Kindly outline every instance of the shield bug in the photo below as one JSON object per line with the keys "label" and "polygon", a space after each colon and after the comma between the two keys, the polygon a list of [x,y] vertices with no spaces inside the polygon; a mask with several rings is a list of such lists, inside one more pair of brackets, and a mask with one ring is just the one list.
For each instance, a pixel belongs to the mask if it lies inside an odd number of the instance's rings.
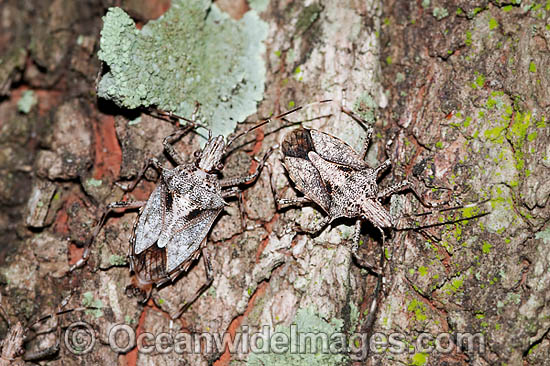
{"label": "shield bug", "polygon": [[[319,232],[328,224],[336,219],[343,217],[356,219],[355,231],[353,239],[353,253],[357,249],[362,221],[368,220],[383,233],[383,229],[395,227],[389,212],[382,206],[381,201],[393,193],[408,188],[408,181],[403,181],[382,191],[378,189],[377,179],[380,173],[390,166],[389,158],[376,168],[369,167],[365,160],[366,154],[372,134],[372,127],[368,126],[363,150],[359,154],[345,142],[326,133],[312,129],[300,128],[291,131],[285,135],[281,144],[281,150],[283,157],[283,163],[291,179],[304,196],[293,199],[276,199],[279,208],[294,205],[300,205],[310,202],[314,202],[327,214],[309,231],[313,233]],[[359,118],[343,107],[342,111],[356,119]]]}
{"label": "shield bug", "polygon": [[[136,296],[140,296],[142,301],[146,301],[150,295],[153,286],[159,286],[175,280],[182,273],[187,271],[194,260],[202,254],[206,270],[207,281],[187,304],[174,314],[172,318],[178,318],[181,314],[213,281],[211,265],[205,248],[208,234],[215,220],[226,204],[225,198],[240,196],[241,190],[239,186],[253,183],[259,175],[272,149],[268,151],[260,161],[254,173],[240,177],[220,179],[218,175],[222,170],[229,146],[240,137],[268,123],[271,119],[266,119],[245,131],[227,140],[222,136],[212,137],[210,132],[204,148],[195,152],[192,160],[188,162],[174,149],[173,144],[187,132],[197,127],[205,127],[191,120],[168,113],[160,112],[162,116],[172,117],[186,121],[187,125],[177,130],[163,141],[164,150],[175,164],[175,168],[165,168],[154,158],[147,163],[139,174],[140,177],[151,164],[160,174],[159,182],[147,201],[125,202],[114,202],[108,205],[97,225],[84,251],[83,256],[70,270],[83,266],[89,255],[90,245],[98,234],[109,213],[116,209],[140,208],[139,214],[134,226],[128,253],[130,268],[134,275],[133,284],[126,289]],[[293,110],[272,118],[282,118]],[[137,183],[137,179],[128,189],[133,189]]]}
{"label": "shield bug", "polygon": [[[356,259],[377,274],[378,278],[370,306],[369,313],[361,330],[368,335],[375,320],[379,301],[377,296],[383,288],[384,258],[384,250],[382,250],[379,264],[375,266],[357,257],[362,221],[369,221],[381,232],[383,246],[385,242],[384,229],[409,229],[398,227],[398,223],[382,204],[385,199],[397,192],[411,189],[424,206],[433,207],[437,206],[425,203],[410,183],[406,180],[381,190],[377,182],[380,174],[392,164],[389,159],[372,169],[365,160],[373,129],[354,113],[342,106],[340,110],[359,123],[367,126],[366,138],[361,153],[357,152],[345,142],[338,138],[317,130],[300,127],[289,132],[284,136],[281,144],[282,162],[290,178],[298,189],[304,196],[291,199],[279,198],[275,188],[273,187],[277,208],[313,203],[320,207],[326,215],[311,229],[297,228],[297,230],[314,234],[319,232],[330,223],[339,218],[355,219],[355,228],[353,239],[352,253]],[[411,227],[410,229],[419,229],[422,227]],[[444,209],[448,210],[465,206]]]}
{"label": "shield bug", "polygon": [[[342,106],[340,110],[367,128],[367,132],[363,148],[359,154],[341,139],[320,131],[301,127],[286,134],[281,142],[281,150],[284,165],[291,179],[304,196],[291,199],[283,199],[276,196],[275,200],[279,209],[284,207],[314,203],[320,207],[326,214],[313,228],[299,230],[314,233],[321,231],[326,225],[339,218],[355,219],[352,252],[355,257],[359,242],[362,222],[369,221],[381,232],[383,244],[385,240],[384,229],[397,229],[397,223],[386,208],[382,204],[385,199],[397,192],[411,189],[424,206],[436,207],[423,201],[407,179],[380,191],[377,181],[381,173],[391,165],[389,158],[375,168],[371,168],[365,160],[373,129],[360,118],[348,109]],[[378,271],[377,265],[367,264],[373,270]]]}

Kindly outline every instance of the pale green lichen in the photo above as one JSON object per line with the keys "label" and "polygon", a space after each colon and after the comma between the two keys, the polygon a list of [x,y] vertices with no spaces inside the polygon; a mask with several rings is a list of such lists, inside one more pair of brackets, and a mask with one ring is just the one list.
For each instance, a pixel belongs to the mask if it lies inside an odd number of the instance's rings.
{"label": "pale green lichen", "polygon": [[538,239],[543,240],[545,244],[550,244],[550,228],[547,228],[546,230],[536,233],[535,238]]}
{"label": "pale green lichen", "polygon": [[95,300],[92,292],[87,292],[83,294],[82,302],[82,306],[87,308],[91,308],[85,311],[86,314],[90,314],[96,317],[96,318],[100,318],[103,314],[101,308],[103,308],[103,304],[101,300],[97,299],[96,298]]}
{"label": "pale green lichen", "polygon": [[[346,351],[348,346],[345,342],[339,343],[340,337],[334,337],[334,335],[343,335],[342,331],[344,323],[342,319],[333,319],[329,322],[322,318],[311,309],[307,308],[302,308],[297,311],[293,324],[290,326],[277,326],[274,331],[280,334],[280,339],[285,339],[288,341],[280,343],[288,346],[286,350],[282,352],[278,349],[273,349],[273,344],[266,345],[265,348],[256,353],[251,353],[246,364],[252,366],[266,366],[285,365],[308,366],[316,366],[347,365],[350,361]],[[317,335],[319,338],[327,336],[328,344],[331,349],[321,349],[321,342],[317,343],[315,342]],[[306,344],[300,344],[300,335],[307,335],[312,336]],[[272,334],[271,339],[275,339]]]}
{"label": "pale green lichen", "polygon": [[296,25],[296,34],[300,34],[304,32],[318,19],[320,14],[323,9],[319,4],[313,3],[303,9],[298,18]]}
{"label": "pale green lichen", "polygon": [[113,254],[109,257],[109,263],[114,266],[120,266],[125,265],[127,264],[126,257],[124,256]]}
{"label": "pale green lichen", "polygon": [[93,178],[86,180],[85,184],[92,187],[100,187],[102,184],[102,180],[97,180]]}
{"label": "pale green lichen", "polygon": [[21,113],[28,114],[37,103],[37,99],[33,90],[25,90],[22,94],[22,95],[17,104],[18,109]]}
{"label": "pale green lichen", "polygon": [[258,12],[262,12],[266,10],[269,4],[269,0],[248,0],[248,5],[249,3],[250,8]]}
{"label": "pale green lichen", "polygon": [[378,107],[378,105],[372,96],[368,93],[364,93],[358,98],[357,98],[353,106],[353,110],[362,118],[369,124],[375,124],[375,113]]}
{"label": "pale green lichen", "polygon": [[248,11],[241,20],[235,21],[208,0],[193,1],[174,0],[169,11],[159,18],[146,24],[141,31],[136,29],[134,21],[120,8],[111,8],[103,19],[104,23],[101,35],[99,58],[107,64],[109,70],[102,78],[98,87],[98,96],[111,100],[123,107],[132,108],[155,106],[161,109],[189,117],[198,101],[201,105],[198,118],[212,128],[213,134],[227,135],[233,131],[237,123],[256,111],[256,105],[263,97],[266,70],[262,55],[265,50],[263,42],[267,35],[268,28],[255,11]]}
{"label": "pale green lichen", "polygon": [[437,20],[441,20],[449,16],[449,13],[447,9],[438,7],[435,7],[433,10],[432,14]]}

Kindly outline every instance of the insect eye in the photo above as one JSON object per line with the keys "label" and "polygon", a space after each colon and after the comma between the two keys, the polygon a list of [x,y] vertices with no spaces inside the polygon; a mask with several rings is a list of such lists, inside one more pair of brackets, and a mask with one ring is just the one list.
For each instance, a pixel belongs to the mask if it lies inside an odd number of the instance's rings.
{"label": "insect eye", "polygon": [[216,165],[216,170],[220,170],[219,171],[223,170],[224,166],[225,165],[221,162]]}
{"label": "insect eye", "polygon": [[199,158],[202,152],[201,150],[196,150],[194,153],[194,157],[198,158],[198,156]]}

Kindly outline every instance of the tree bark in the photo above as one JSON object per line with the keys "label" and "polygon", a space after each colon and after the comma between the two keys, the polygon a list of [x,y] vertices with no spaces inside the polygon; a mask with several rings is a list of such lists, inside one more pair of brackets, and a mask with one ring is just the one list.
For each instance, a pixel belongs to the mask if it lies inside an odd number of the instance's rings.
{"label": "tree bark", "polygon": [[[121,109],[93,95],[100,63],[96,56],[102,17],[108,6],[121,6],[141,24],[167,10],[168,1],[157,3],[90,1],[83,4],[54,0],[32,7],[9,0],[2,5],[0,104],[1,135],[0,230],[3,240],[0,259],[2,305],[14,325],[17,319],[27,324],[60,308],[94,307],[60,316],[62,349],[45,364],[214,365],[332,364],[487,365],[548,365],[550,344],[549,269],[548,195],[550,87],[549,4],[504,4],[499,3],[370,1],[270,2],[262,10],[260,2],[215,3],[237,19],[253,7],[270,27],[264,56],[267,72],[264,97],[251,121],[316,101],[333,98],[337,103],[307,107],[286,118],[338,137],[360,152],[365,134],[364,128],[340,111],[339,103],[357,111],[375,129],[366,160],[372,167],[389,158],[393,165],[378,183],[382,189],[409,178],[420,198],[409,190],[395,195],[386,205],[396,220],[396,229],[386,231],[386,242],[371,223],[363,223],[357,261],[350,250],[355,220],[336,220],[318,235],[294,232],[295,223],[309,228],[325,215],[316,205],[276,210],[272,188],[285,198],[300,195],[282,165],[278,149],[268,160],[268,167],[244,193],[244,214],[248,228],[243,231],[237,201],[231,201],[210,232],[207,249],[212,262],[214,282],[177,321],[167,316],[189,300],[206,279],[201,259],[174,283],[155,290],[146,306],[125,294],[131,279],[126,257],[136,212],[111,214],[92,247],[87,266],[69,274],[105,205],[121,199],[146,200],[158,178],[150,172],[134,191],[126,194],[114,182],[133,179],[148,158],[162,154],[162,140],[174,129],[170,123]],[[228,156],[223,177],[239,176],[254,169],[253,156],[261,157],[293,127],[281,121],[272,121]],[[326,334],[333,348],[310,353],[276,347],[273,333],[286,339],[309,332]],[[233,350],[217,346],[213,336],[249,337],[261,331],[272,333],[269,352],[255,344]],[[137,335],[151,333],[151,338],[123,353],[113,349],[113,325]],[[78,321],[87,322],[96,340],[89,353],[71,337],[88,330],[69,326]],[[197,136],[189,133],[176,147],[189,158],[199,146]],[[28,350],[51,346],[59,334],[50,332],[27,343]],[[172,338],[179,334],[190,348],[163,350],[162,337]],[[383,254],[386,263],[382,277],[360,266],[363,262],[375,263]],[[338,350],[337,335],[352,343]],[[430,211],[420,200],[441,206]],[[197,335],[203,344],[193,349]],[[375,291],[382,278],[384,291]],[[125,345],[120,331],[117,346]]]}

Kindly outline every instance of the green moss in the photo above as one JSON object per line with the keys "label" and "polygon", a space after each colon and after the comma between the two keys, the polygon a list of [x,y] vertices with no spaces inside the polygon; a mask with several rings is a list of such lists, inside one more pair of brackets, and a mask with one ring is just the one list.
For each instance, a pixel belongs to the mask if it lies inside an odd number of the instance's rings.
{"label": "green moss", "polygon": [[451,284],[454,291],[458,291],[462,286],[464,281],[461,277],[460,279],[456,279],[452,280]]}
{"label": "green moss", "polygon": [[[341,332],[344,324],[343,320],[335,318],[328,322],[309,308],[302,308],[297,311],[292,327],[286,326],[279,326],[275,327],[275,332],[284,334],[287,342],[281,342],[287,347],[282,347],[278,349],[274,349],[274,342],[269,343],[262,348],[263,344],[258,341],[259,352],[250,354],[247,361],[247,366],[274,366],[279,365],[318,366],[329,365],[327,366],[345,365],[349,364],[350,360],[347,354],[347,345],[342,339],[342,344],[338,344],[338,340],[330,335]],[[336,348],[323,351],[321,342],[315,342],[316,339],[315,334],[321,336],[326,335],[328,339],[328,346]],[[305,343],[300,344],[300,337],[295,334],[305,334],[307,333],[312,335],[309,341],[303,339]]]}
{"label": "green moss", "polygon": [[107,64],[109,72],[103,76],[98,87],[98,96],[111,100],[122,107],[133,108],[153,106],[185,116],[190,116],[197,101],[201,104],[198,118],[211,126],[213,134],[227,135],[233,131],[237,123],[256,111],[256,103],[262,99],[266,72],[262,54],[265,48],[262,42],[267,36],[268,25],[260,19],[255,11],[248,11],[241,20],[235,21],[206,0],[190,1],[174,0],[169,11],[157,20],[151,21],[140,30],[136,29],[134,21],[120,8],[110,8],[105,17],[101,36],[99,58]]}
{"label": "green moss", "polygon": [[482,247],[482,252],[485,254],[489,254],[493,246],[487,242],[485,241],[484,240]]}
{"label": "green moss", "polygon": [[533,73],[536,73],[537,70],[536,65],[532,60],[529,65],[529,71]]}
{"label": "green moss", "polygon": [[410,365],[413,366],[422,366],[426,364],[428,359],[428,354],[426,353],[415,353],[412,357]]}
{"label": "green moss", "polygon": [[421,276],[425,276],[428,272],[427,267],[423,266],[420,266],[418,269],[418,271],[420,275]]}
{"label": "green moss", "polygon": [[522,149],[527,135],[527,130],[531,123],[531,112],[522,113],[518,111],[515,116],[514,120],[511,125],[507,132],[506,137],[511,141],[514,148],[514,155],[516,159],[516,166],[519,170],[523,170],[525,165],[524,154]]}
{"label": "green moss", "polygon": [[498,27],[499,26],[498,21],[494,18],[492,18],[494,17],[490,18],[489,23],[489,29],[492,30]]}
{"label": "green moss", "polygon": [[25,114],[28,114],[37,103],[37,99],[33,90],[25,90],[22,94],[21,98],[18,100],[17,105],[18,111]]}
{"label": "green moss", "polygon": [[484,137],[488,139],[494,141],[501,142],[503,141],[502,137],[502,133],[506,128],[506,126],[499,126],[486,130],[484,133]]}
{"label": "green moss", "polygon": [[471,31],[467,31],[466,34],[465,44],[466,46],[470,46],[472,43],[472,35]]}
{"label": "green moss", "polygon": [[480,7],[477,7],[473,9],[472,16],[475,16],[476,15],[484,9]]}
{"label": "green moss", "polygon": [[409,303],[407,307],[407,310],[414,313],[416,321],[420,321],[418,322],[425,321],[427,318],[426,311],[427,309],[425,304],[415,299],[414,299],[409,302]]}
{"label": "green moss", "polygon": [[484,86],[485,82],[485,76],[482,74],[475,72],[476,77],[475,81],[471,85],[473,89],[481,88]]}

